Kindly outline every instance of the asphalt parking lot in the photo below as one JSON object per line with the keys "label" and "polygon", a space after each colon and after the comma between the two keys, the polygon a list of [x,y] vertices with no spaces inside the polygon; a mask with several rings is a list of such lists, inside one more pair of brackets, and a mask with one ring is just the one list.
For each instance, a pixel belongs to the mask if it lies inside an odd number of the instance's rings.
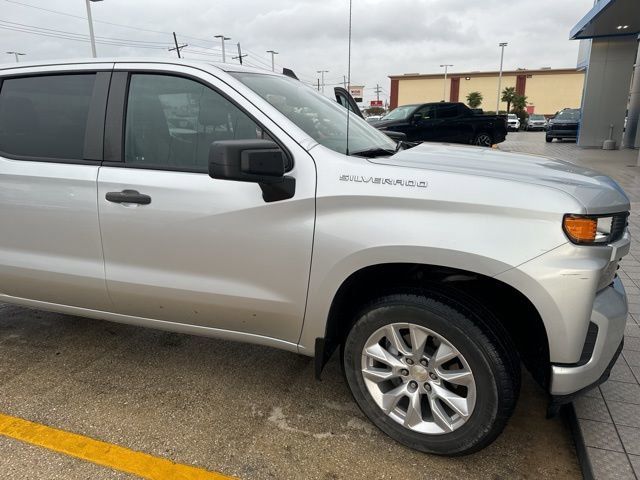
{"label": "asphalt parking lot", "polygon": [[[493,479],[534,478],[572,479],[581,477],[571,433],[561,419],[545,420],[546,399],[541,389],[525,376],[517,410],[503,435],[492,446],[472,456],[453,459],[425,455],[403,448],[376,430],[357,409],[344,382],[336,358],[327,367],[321,383],[314,379],[312,359],[268,348],[176,334],[44,312],[8,305],[0,305],[0,414],[16,417],[180,463],[245,479],[314,479],[489,478]],[[0,435],[0,476],[5,479],[98,479],[135,478],[126,473]]]}

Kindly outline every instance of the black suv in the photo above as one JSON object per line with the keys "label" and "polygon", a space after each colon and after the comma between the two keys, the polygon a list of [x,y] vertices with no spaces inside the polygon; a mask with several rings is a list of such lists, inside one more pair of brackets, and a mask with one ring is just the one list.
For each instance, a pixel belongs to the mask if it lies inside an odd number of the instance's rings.
{"label": "black suv", "polygon": [[552,142],[554,138],[561,140],[566,138],[573,139],[577,139],[580,122],[580,109],[565,108],[549,121],[546,134],[546,142]]}

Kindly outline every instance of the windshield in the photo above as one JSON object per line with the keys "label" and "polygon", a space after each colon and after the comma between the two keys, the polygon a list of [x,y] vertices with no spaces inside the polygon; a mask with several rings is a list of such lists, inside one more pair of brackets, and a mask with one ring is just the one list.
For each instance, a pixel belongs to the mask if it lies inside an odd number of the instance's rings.
{"label": "windshield", "polygon": [[534,114],[530,116],[531,121],[532,120],[537,120],[535,121],[541,120],[545,120],[545,117],[542,115]]}
{"label": "windshield", "polygon": [[390,112],[381,119],[385,120],[402,120],[408,118],[412,111],[416,109],[416,105],[408,105],[406,106],[402,106],[398,107]]}
{"label": "windshield", "polygon": [[512,120],[518,119],[516,118],[518,117],[514,114],[508,114],[508,118]]}
{"label": "windshield", "polygon": [[350,111],[348,147],[347,149],[347,109],[336,102],[321,95],[313,89],[299,81],[286,77],[267,74],[239,72],[229,72],[236,78],[268,102],[316,141],[320,144],[337,152],[356,154],[363,151],[377,149],[388,150],[393,153],[396,148],[396,143],[355,114]]}
{"label": "windshield", "polygon": [[567,110],[563,110],[560,112],[558,114],[555,118],[561,120],[578,120],[579,118],[580,111],[575,109],[571,109]]}

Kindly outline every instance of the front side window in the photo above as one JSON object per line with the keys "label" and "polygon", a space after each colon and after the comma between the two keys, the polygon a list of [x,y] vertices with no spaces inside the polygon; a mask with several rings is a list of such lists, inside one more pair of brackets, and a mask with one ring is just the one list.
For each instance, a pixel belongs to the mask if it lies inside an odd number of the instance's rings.
{"label": "front side window", "polygon": [[435,108],[431,105],[427,105],[417,110],[412,116],[417,120],[425,121],[427,120],[431,120],[435,119]]}
{"label": "front side window", "polygon": [[216,141],[266,138],[265,132],[248,116],[223,96],[206,86],[190,79],[165,75],[133,74],[130,81],[126,118],[125,139],[125,163],[141,167],[183,169],[189,171],[207,171],[210,145]]}
{"label": "front side window", "polygon": [[83,154],[86,126],[95,80],[95,74],[42,76],[4,79],[0,93],[0,151],[11,155],[41,158],[79,160],[83,159]]}

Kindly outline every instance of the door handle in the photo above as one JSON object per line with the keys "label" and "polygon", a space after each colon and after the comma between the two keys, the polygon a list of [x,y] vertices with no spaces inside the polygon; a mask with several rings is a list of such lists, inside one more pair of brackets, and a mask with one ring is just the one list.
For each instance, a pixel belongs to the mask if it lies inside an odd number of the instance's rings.
{"label": "door handle", "polygon": [[108,192],[105,197],[107,201],[115,203],[133,203],[137,204],[146,205],[151,203],[151,197],[148,195],[142,194],[135,190],[124,190],[120,192]]}

